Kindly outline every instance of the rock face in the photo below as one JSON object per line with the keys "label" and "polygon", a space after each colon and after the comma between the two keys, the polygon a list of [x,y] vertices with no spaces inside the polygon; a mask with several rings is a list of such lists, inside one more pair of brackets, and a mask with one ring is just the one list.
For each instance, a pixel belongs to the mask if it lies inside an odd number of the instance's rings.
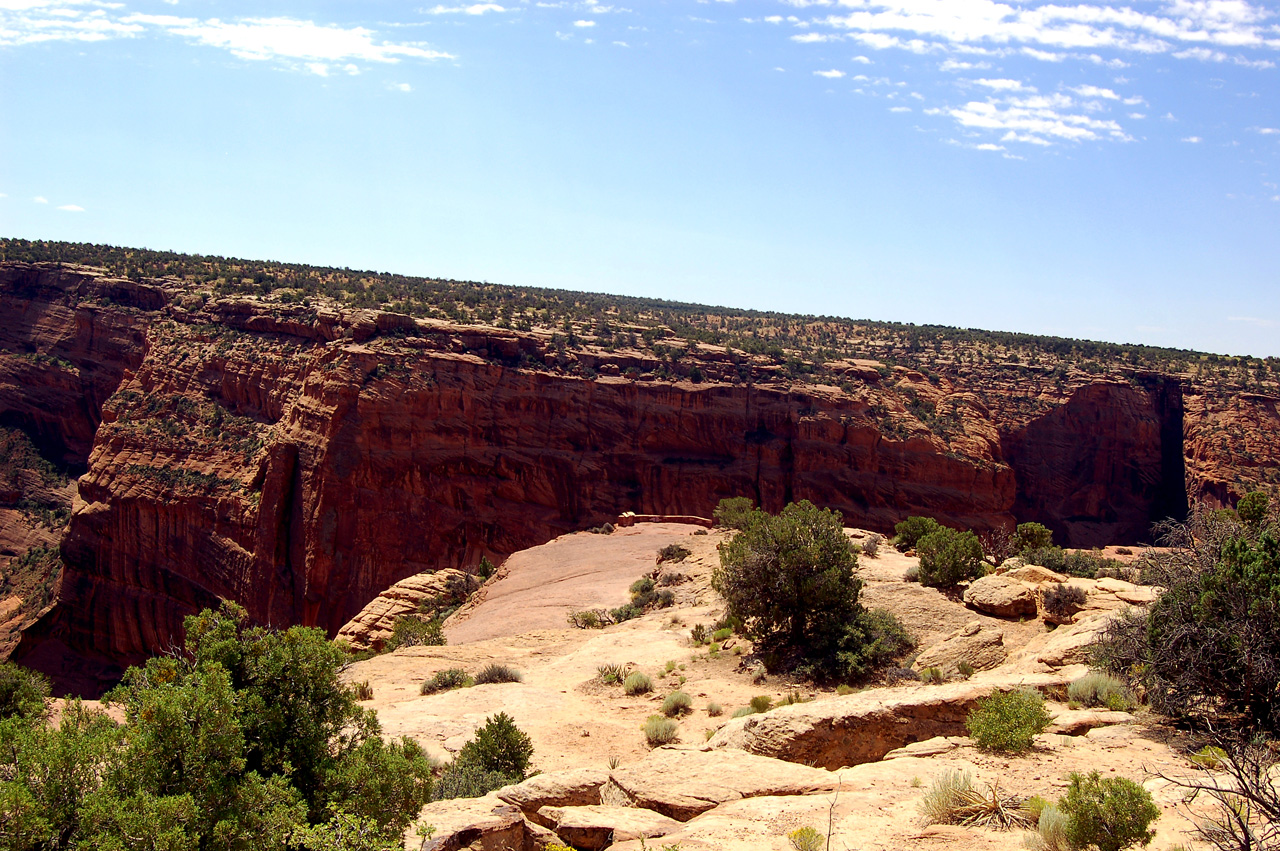
{"label": "rock face", "polygon": [[416,574],[398,582],[382,592],[338,631],[337,638],[346,641],[353,650],[381,649],[391,635],[396,620],[419,609],[421,602],[443,599],[463,600],[469,590],[475,588],[477,581],[472,575],[452,568],[447,568],[436,572]]}
{"label": "rock face", "polygon": [[1001,629],[985,626],[979,621],[973,621],[940,642],[921,652],[912,664],[912,668],[918,672],[933,667],[939,668],[949,675],[958,671],[961,663],[967,663],[976,671],[988,670],[999,666],[1009,656],[1004,644],[1004,633]]}
{"label": "rock face", "polygon": [[[0,424],[27,431],[42,452],[82,476],[61,552],[66,567],[56,606],[26,631],[14,655],[55,674],[61,691],[96,692],[130,664],[177,641],[184,615],[224,598],[240,601],[259,623],[316,625],[334,634],[383,590],[413,574],[473,566],[617,517],[619,512],[706,517],[723,497],[749,495],[770,511],[798,498],[839,509],[849,524],[885,531],[907,514],[930,514],[951,525],[979,528],[1033,519],[1054,527],[1061,543],[1089,544],[1103,534],[1120,540],[1179,499],[1181,404],[1177,382],[1151,377],[1132,385],[1086,384],[1034,416],[1015,406],[987,407],[973,392],[901,368],[897,385],[949,413],[959,425],[942,435],[916,421],[878,371],[848,373],[845,388],[788,382],[767,359],[734,363],[721,352],[702,352],[703,383],[655,379],[653,356],[632,350],[560,352],[548,336],[344,308],[198,296],[178,282],[117,280],[81,267],[0,263]],[[1021,399],[1016,381],[991,391]],[[1248,409],[1262,428],[1266,405]]]}

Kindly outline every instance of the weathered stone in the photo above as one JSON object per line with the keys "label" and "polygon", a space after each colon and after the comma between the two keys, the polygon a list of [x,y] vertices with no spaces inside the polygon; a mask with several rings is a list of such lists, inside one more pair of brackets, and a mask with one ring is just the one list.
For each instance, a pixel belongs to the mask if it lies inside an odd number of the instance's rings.
{"label": "weathered stone", "polygon": [[605,804],[647,808],[680,821],[685,821],[727,801],[770,795],[798,795],[835,788],[836,779],[826,771],[733,749],[693,750],[667,747],[654,750],[643,761],[613,770],[601,794]]}
{"label": "weathered stone", "polygon": [[1052,723],[1045,731],[1047,733],[1074,736],[1080,736],[1095,728],[1132,722],[1136,719],[1131,713],[1099,709],[1086,709],[1084,710],[1065,710],[1054,715]]}
{"label": "weathered stone", "polygon": [[681,822],[645,808],[590,805],[589,806],[543,807],[538,813],[544,823],[552,825],[555,832],[568,844],[582,851],[599,851],[617,842],[640,839],[650,839],[667,835],[680,827]]}
{"label": "weathered stone", "polygon": [[765,713],[730,720],[709,741],[710,748],[737,749],[798,763],[832,769],[877,761],[886,754],[908,744],[940,736],[966,736],[965,721],[980,699],[996,691],[1025,687],[1035,688],[1064,687],[1065,677],[1055,674],[1032,674],[1008,676],[995,672],[977,676],[969,681],[932,686],[917,685],[868,691],[815,703],[784,706]]}
{"label": "weathered stone", "polygon": [[972,583],[964,593],[963,598],[966,604],[980,611],[1000,617],[1018,617],[1024,615],[1035,615],[1037,611],[1035,592],[1030,586],[1006,576],[992,574],[981,578]]}
{"label": "weathered stone", "polygon": [[1064,583],[1070,580],[1067,576],[1037,565],[1026,565],[1010,571],[1005,574],[1008,578],[1031,584],[1056,583]]}
{"label": "weathered stone", "polygon": [[940,642],[922,651],[913,663],[912,668],[918,672],[931,667],[941,668],[946,674],[957,671],[960,663],[965,662],[978,671],[991,669],[1000,665],[1009,656],[1004,644],[1004,633],[1002,629],[986,625],[975,619]]}
{"label": "weathered stone", "polygon": [[459,570],[447,568],[440,571],[416,574],[400,581],[380,593],[338,631],[337,638],[346,642],[354,650],[380,649],[392,633],[395,622],[404,616],[417,611],[422,602],[450,598],[460,603],[468,591],[479,582],[473,577]]}
{"label": "weathered stone", "polygon": [[498,798],[521,809],[525,814],[536,821],[538,811],[544,807],[573,807],[601,804],[600,789],[608,779],[610,773],[602,769],[582,768],[538,774],[518,784],[503,787],[494,793]]}

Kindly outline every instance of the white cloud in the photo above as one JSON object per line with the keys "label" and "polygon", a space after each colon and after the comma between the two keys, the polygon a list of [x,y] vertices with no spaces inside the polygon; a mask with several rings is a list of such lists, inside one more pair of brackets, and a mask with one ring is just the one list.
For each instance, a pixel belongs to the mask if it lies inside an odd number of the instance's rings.
{"label": "white cloud", "polygon": [[70,212],[84,212],[86,208],[73,204],[67,204],[56,207],[58,210]]}
{"label": "white cloud", "polygon": [[375,62],[393,64],[405,59],[428,60],[454,58],[449,54],[419,43],[380,40],[374,31],[360,26],[343,27],[284,17],[248,18],[224,20],[126,12],[122,4],[99,0],[0,0],[0,47],[59,40],[92,41],[157,34],[173,35],[200,45],[222,49],[246,60],[272,60],[322,76],[328,74],[328,63]]}
{"label": "white cloud", "polygon": [[986,62],[978,62],[974,63],[947,58],[939,66],[939,70],[946,72],[952,72],[974,70],[983,70],[988,69],[992,66]]}
{"label": "white cloud", "polygon": [[31,200],[38,204],[47,204],[49,203],[48,199],[43,196],[36,196]]}
{"label": "white cloud", "polygon": [[845,72],[837,69],[829,69],[831,70],[819,71],[814,71],[813,74],[824,78],[835,79],[842,78],[846,76]]}
{"label": "white cloud", "polygon": [[596,26],[596,22],[591,20],[577,20],[573,22],[575,27],[584,28],[592,27]]}
{"label": "white cloud", "polygon": [[412,86],[408,83],[395,83],[390,85],[391,90],[407,93],[412,92]]}
{"label": "white cloud", "polygon": [[872,64],[872,60],[867,57],[862,55],[855,56],[851,59],[854,63],[863,64]]}
{"label": "white cloud", "polygon": [[1111,100],[1120,100],[1120,96],[1110,89],[1097,87],[1092,85],[1083,85],[1070,90],[1083,97],[1100,98]]}
{"label": "white cloud", "polygon": [[1196,136],[1187,136],[1189,137],[1184,137],[1180,140],[1186,143],[1197,144],[1203,141],[1202,137]]}
{"label": "white cloud", "polygon": [[1020,81],[1009,79],[990,79],[982,78],[969,81],[984,87],[999,91],[1036,91],[1033,87],[1026,86]]}
{"label": "white cloud", "polygon": [[429,10],[425,10],[427,14],[437,15],[448,14],[482,15],[488,12],[504,12],[508,10],[501,5],[490,3],[482,3],[463,6],[450,6],[438,5]]}
{"label": "white cloud", "polygon": [[975,150],[994,151],[1003,151],[1007,150],[1005,146],[992,143],[983,143],[975,146]]}
{"label": "white cloud", "polygon": [[913,111],[911,107],[903,106],[894,106],[889,109],[890,112],[895,113],[907,113]]}
{"label": "white cloud", "polygon": [[1044,146],[1057,143],[1106,140],[1131,141],[1130,137],[1116,121],[1081,113],[1081,107],[1068,95],[1059,93],[1050,95],[1032,94],[972,101],[961,106],[929,109],[926,114],[948,116],[966,130],[1002,133],[1001,142],[1013,141]]}
{"label": "white cloud", "polygon": [[1280,134],[1280,128],[1261,127],[1263,128],[1258,128],[1256,132],[1262,135],[1275,135]]}

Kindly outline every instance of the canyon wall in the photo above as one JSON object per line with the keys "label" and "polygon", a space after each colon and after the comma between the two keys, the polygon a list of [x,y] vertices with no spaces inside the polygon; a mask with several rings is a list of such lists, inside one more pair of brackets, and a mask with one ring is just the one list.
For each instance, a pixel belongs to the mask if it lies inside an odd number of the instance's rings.
{"label": "canyon wall", "polygon": [[[102,278],[91,270],[0,264],[0,304],[7,308],[0,355],[0,417],[27,430],[70,468],[83,472],[61,548],[65,568],[57,603],[26,630],[14,657],[54,673],[61,689],[95,694],[128,665],[179,640],[182,616],[222,598],[238,600],[259,623],[317,625],[332,633],[380,591],[410,574],[446,567],[469,568],[624,512],[708,515],[721,498],[746,494],[770,510],[801,498],[838,509],[850,524],[885,531],[908,514],[928,514],[954,526],[982,528],[1029,520],[1044,522],[1067,544],[1130,543],[1144,537],[1152,520],[1185,510],[1183,418],[1194,416],[1176,379],[1150,375],[1085,383],[1019,417],[994,413],[968,388],[899,369],[886,376],[872,369],[842,387],[781,382],[764,367],[748,375],[712,350],[701,353],[704,382],[655,380],[652,357],[638,351],[568,353],[541,335],[407,318],[390,313],[197,297],[173,282],[136,283]],[[948,428],[929,428],[908,404],[923,397],[950,416]],[[574,363],[590,365],[591,375],[574,374]]]}

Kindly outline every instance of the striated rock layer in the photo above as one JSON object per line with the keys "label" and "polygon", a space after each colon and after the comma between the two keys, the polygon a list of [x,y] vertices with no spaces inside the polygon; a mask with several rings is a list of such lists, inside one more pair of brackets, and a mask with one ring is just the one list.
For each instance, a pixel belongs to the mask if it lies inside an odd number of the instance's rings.
{"label": "striated rock layer", "polygon": [[381,591],[413,574],[474,565],[616,517],[619,512],[707,516],[722,497],[749,495],[770,510],[802,498],[843,511],[847,524],[886,531],[907,514],[924,513],[953,525],[980,528],[1026,520],[1045,522],[1067,543],[1082,545],[1137,539],[1153,520],[1185,509],[1181,385],[1163,376],[1082,385],[1057,407],[1003,422],[963,387],[933,386],[901,368],[895,378],[956,412],[956,426],[943,437],[916,421],[875,370],[851,389],[742,379],[743,366],[707,355],[701,384],[609,375],[644,367],[645,355],[632,351],[571,355],[537,334],[425,321],[389,313],[201,297],[175,283],[108,280],[89,269],[0,263],[0,304],[6,308],[0,356],[0,421],[21,427],[70,468],[84,469],[62,550],[65,572],[58,604],[25,634],[15,656],[55,673],[63,689],[93,692],[128,664],[177,641],[183,616],[220,598],[237,599],[260,623],[318,625],[333,634]]}

